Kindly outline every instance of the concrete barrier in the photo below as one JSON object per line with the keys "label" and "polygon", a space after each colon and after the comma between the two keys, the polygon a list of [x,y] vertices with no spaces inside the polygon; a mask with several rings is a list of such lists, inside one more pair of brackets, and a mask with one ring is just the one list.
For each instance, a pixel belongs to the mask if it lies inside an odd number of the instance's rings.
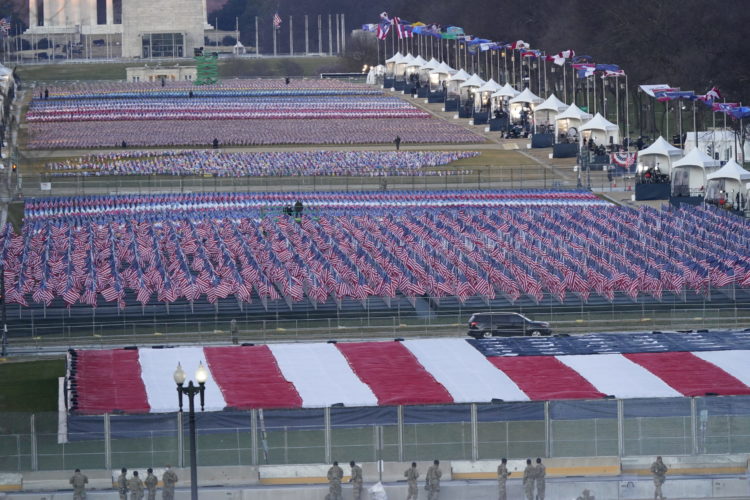
{"label": "concrete barrier", "polygon": [[[595,480],[572,478],[554,478],[547,481],[546,500],[573,500],[586,488],[599,500],[650,500],[653,496],[653,483],[649,478],[634,477],[628,481],[617,478],[602,478]],[[328,491],[327,485],[261,486],[245,488],[200,488],[200,500],[322,500]],[[747,478],[725,478],[726,488],[720,492],[711,489],[715,480],[703,478],[668,480],[664,487],[666,497],[675,499],[738,498],[748,499]],[[497,496],[497,481],[469,481],[456,480],[441,484],[440,500],[495,500]],[[66,491],[46,493],[4,493],[7,500],[70,500],[72,493],[68,488]],[[397,499],[406,497],[406,485],[402,483],[387,483],[385,489],[389,498]],[[119,494],[114,490],[102,491],[88,491],[87,500],[117,500]],[[520,479],[510,479],[508,483],[508,498],[517,499],[524,498]],[[177,488],[175,500],[190,500],[190,490],[185,488]],[[343,485],[344,498],[350,498],[352,488],[348,485]],[[426,494],[420,481],[420,498],[425,498]],[[370,487],[373,483],[365,483],[366,488]]]}
{"label": "concrete barrier", "polygon": [[[23,472],[23,491],[53,491],[69,489],[71,488],[69,481],[73,474],[73,470],[69,471],[29,472]],[[89,481],[86,489],[111,489],[112,487],[109,471],[103,470],[83,470]]]}
{"label": "concrete barrier", "polygon": [[[604,457],[590,458],[549,458],[543,460],[546,470],[547,477],[589,477],[616,476],[620,474],[620,459],[616,457]],[[452,461],[452,478],[465,480],[478,479],[497,479],[497,470],[500,460],[472,461]],[[508,469],[511,473],[511,477],[522,477],[526,464],[525,460],[508,460]]]}
{"label": "concrete barrier", "polygon": [[[666,475],[709,475],[732,474],[743,474],[747,471],[748,463],[747,455],[709,455],[687,456],[662,456],[663,460],[669,469]],[[621,459],[622,474],[645,475],[651,475],[650,468],[655,458],[654,456],[644,457],[626,457]]]}
{"label": "concrete barrier", "polygon": [[20,491],[22,488],[22,475],[19,473],[0,473],[0,492],[15,491]]}

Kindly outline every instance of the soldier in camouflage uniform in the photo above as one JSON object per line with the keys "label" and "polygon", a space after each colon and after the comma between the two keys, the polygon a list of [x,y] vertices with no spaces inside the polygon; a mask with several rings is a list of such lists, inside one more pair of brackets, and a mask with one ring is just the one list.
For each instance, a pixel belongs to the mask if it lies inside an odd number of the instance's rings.
{"label": "soldier in camouflage uniform", "polygon": [[118,477],[117,482],[117,486],[120,500],[127,500],[128,486],[128,482],[126,476],[127,472],[127,468],[122,468],[121,473]]}
{"label": "soldier in camouflage uniform", "polygon": [[497,471],[499,490],[499,500],[507,500],[507,492],[506,485],[507,479],[511,474],[507,468],[507,458],[502,458],[501,463],[498,467]]}
{"label": "soldier in camouflage uniform", "polygon": [[327,473],[327,478],[329,482],[329,489],[328,500],[343,500],[342,493],[341,481],[343,477],[343,470],[338,466],[338,462],[334,461],[332,466]]}
{"label": "soldier in camouflage uniform", "polygon": [[541,458],[537,458],[536,461],[534,478],[536,486],[537,500],[544,500],[545,496],[546,484],[545,477],[546,479],[546,467],[542,463]]}
{"label": "soldier in camouflage uniform", "polygon": [[351,472],[351,476],[350,481],[353,486],[353,500],[361,500],[362,495],[363,483],[363,473],[361,467],[357,465],[354,461],[350,461]]}
{"label": "soldier in camouflage uniform", "polygon": [[156,500],[156,491],[158,480],[154,474],[152,468],[147,468],[147,476],[145,480],[144,479],[144,484],[148,492],[148,500]]}
{"label": "soldier in camouflage uniform", "polygon": [[170,465],[167,465],[164,473],[162,477],[163,488],[162,493],[162,500],[174,500],[175,483],[178,482],[178,477],[174,471],[172,470]]}
{"label": "soldier in camouflage uniform", "polygon": [[133,477],[129,481],[128,485],[131,493],[131,500],[142,500],[144,493],[144,486],[142,481],[138,475],[138,471],[133,471]]}
{"label": "soldier in camouflage uniform", "polygon": [[523,484],[525,495],[527,500],[533,500],[534,492],[534,484],[535,474],[536,470],[532,463],[531,459],[527,459],[527,464],[524,470],[523,480]]}
{"label": "soldier in camouflage uniform", "polygon": [[81,473],[80,469],[75,469],[74,475],[70,479],[70,483],[74,489],[74,500],[82,500],[86,498],[85,486],[88,482],[87,476]]}
{"label": "soldier in camouflage uniform", "polygon": [[416,462],[412,462],[411,467],[404,472],[404,477],[408,478],[407,479],[408,487],[408,495],[406,500],[417,500],[418,496],[418,486],[417,481],[420,474],[417,468]]}
{"label": "soldier in camouflage uniform", "polygon": [[440,489],[440,480],[442,473],[439,467],[439,460],[434,460],[433,465],[429,467],[427,472],[426,479],[426,488],[429,492],[428,496],[428,500],[438,500]]}

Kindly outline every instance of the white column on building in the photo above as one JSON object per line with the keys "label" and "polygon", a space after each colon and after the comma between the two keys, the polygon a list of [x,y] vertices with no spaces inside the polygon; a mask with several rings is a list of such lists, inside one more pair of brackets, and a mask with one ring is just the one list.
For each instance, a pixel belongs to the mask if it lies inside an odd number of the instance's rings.
{"label": "white column on building", "polygon": [[33,28],[38,26],[37,0],[29,0],[29,27]]}
{"label": "white column on building", "polygon": [[44,15],[43,24],[44,26],[48,26],[52,25],[52,16],[51,18],[52,12],[52,0],[43,0],[43,17]]}
{"label": "white column on building", "polygon": [[114,25],[114,21],[113,0],[106,0],[106,24],[109,25]]}

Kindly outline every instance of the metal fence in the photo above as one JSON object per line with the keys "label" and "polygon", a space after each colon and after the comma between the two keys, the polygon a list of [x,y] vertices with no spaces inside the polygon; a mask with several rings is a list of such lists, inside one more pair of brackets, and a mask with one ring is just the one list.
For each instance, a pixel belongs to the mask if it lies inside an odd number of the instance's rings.
{"label": "metal fence", "polygon": [[[355,461],[467,460],[539,457],[574,457],[750,453],[750,396],[730,396],[636,400],[565,401],[377,408],[336,408],[293,410],[262,411],[224,412],[198,419],[197,459],[200,466],[329,463],[333,460]],[[0,438],[0,471],[59,470],[76,468],[98,469],[159,467],[165,464],[189,465],[188,433],[177,431],[188,420],[178,413],[159,416],[122,416],[87,417],[86,432],[69,432],[67,443],[58,442],[57,413],[37,414],[3,414]]]}
{"label": "metal fence", "polygon": [[535,164],[510,167],[495,167],[491,169],[463,168],[459,167],[447,169],[457,173],[450,175],[370,176],[275,176],[215,177],[211,175],[199,176],[76,176],[56,177],[45,174],[21,174],[21,184],[25,197],[150,193],[175,192],[236,192],[299,191],[308,192],[338,190],[343,191],[474,189],[540,189],[575,188],[576,181],[564,181],[546,167]]}
{"label": "metal fence", "polygon": [[[307,302],[291,303],[279,300],[263,304],[256,302],[239,307],[238,302],[230,297],[213,304],[150,304],[144,307],[135,304],[119,310],[114,302],[94,308],[40,307],[28,308],[13,304],[7,305],[8,334],[11,349],[36,349],[50,347],[85,345],[90,347],[139,343],[167,344],[188,341],[213,342],[298,341],[342,339],[392,338],[402,336],[466,336],[468,319],[474,312],[517,311],[535,320],[550,322],[555,335],[587,332],[719,329],[750,328],[750,295],[745,289],[714,289],[702,296],[665,294],[659,303],[646,293],[635,300],[621,296],[612,302],[590,298],[587,303],[573,296],[564,304],[548,294],[538,303],[524,298],[512,303],[500,298],[489,300],[475,296],[464,302],[451,298],[418,297],[411,299],[399,296],[386,304],[382,298],[372,297],[363,301],[347,300],[313,306]],[[232,336],[229,323],[236,319],[237,333]]]}

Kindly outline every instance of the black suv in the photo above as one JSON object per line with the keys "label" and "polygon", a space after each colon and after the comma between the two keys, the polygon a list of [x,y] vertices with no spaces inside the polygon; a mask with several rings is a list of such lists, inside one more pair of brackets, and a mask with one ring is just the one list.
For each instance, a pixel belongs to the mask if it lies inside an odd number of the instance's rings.
{"label": "black suv", "polygon": [[468,335],[477,338],[488,338],[494,336],[534,336],[551,335],[551,331],[549,323],[545,322],[533,321],[518,313],[510,312],[496,312],[492,313],[476,313],[471,316],[468,323]]}

